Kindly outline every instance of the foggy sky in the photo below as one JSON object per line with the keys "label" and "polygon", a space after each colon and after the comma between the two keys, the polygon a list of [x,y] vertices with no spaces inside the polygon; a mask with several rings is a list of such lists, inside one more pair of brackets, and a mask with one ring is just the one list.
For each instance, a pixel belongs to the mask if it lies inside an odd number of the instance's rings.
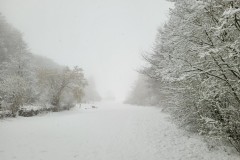
{"label": "foggy sky", "polygon": [[23,33],[24,39],[33,53],[51,58],[56,62],[64,65],[73,66],[77,65],[83,68],[86,77],[91,76],[95,78],[97,89],[102,96],[111,93],[115,95],[118,100],[123,100],[130,90],[133,83],[136,79],[136,70],[141,66],[142,62],[140,54],[144,51],[150,50],[154,41],[157,29],[167,19],[168,9],[172,5],[164,0],[0,0],[0,11],[6,18],[8,22]]}

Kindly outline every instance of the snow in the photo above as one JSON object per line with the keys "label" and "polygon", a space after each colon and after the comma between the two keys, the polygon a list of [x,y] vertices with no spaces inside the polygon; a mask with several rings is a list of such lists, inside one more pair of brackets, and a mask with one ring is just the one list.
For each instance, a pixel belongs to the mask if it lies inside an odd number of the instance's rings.
{"label": "snow", "polygon": [[237,9],[231,8],[230,9],[225,11],[223,14],[223,16],[230,16],[240,12],[240,8]]}
{"label": "snow", "polygon": [[202,117],[201,115],[202,120],[203,120],[207,123],[216,123],[216,121],[215,120],[208,117]]}
{"label": "snow", "polygon": [[93,105],[98,108],[93,108],[91,104],[82,105],[81,108],[75,107],[73,110],[27,118],[22,117],[7,119],[0,121],[0,160],[10,160],[14,159],[21,160],[72,160],[76,159],[81,160],[211,160],[235,160],[239,159],[239,155],[235,154],[230,154],[222,150],[209,150],[206,144],[198,136],[188,135],[171,123],[167,114],[162,113],[160,108],[154,107],[144,107],[112,103],[99,103]]}
{"label": "snow", "polygon": [[50,105],[41,106],[43,105],[26,105],[22,107],[19,109],[28,110],[34,110],[35,111],[43,109],[49,109],[54,107]]}

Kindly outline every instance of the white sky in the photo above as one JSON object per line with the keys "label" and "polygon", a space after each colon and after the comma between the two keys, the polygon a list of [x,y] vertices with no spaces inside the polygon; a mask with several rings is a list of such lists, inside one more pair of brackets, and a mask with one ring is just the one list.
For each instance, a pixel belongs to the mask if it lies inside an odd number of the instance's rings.
{"label": "white sky", "polygon": [[130,90],[133,83],[136,79],[137,74],[136,70],[143,64],[140,54],[144,51],[150,50],[155,38],[158,27],[163,24],[168,17],[168,10],[172,5],[164,0],[0,0],[0,12],[6,17],[7,21],[23,33],[25,41],[28,43],[30,50],[34,53],[48,57],[60,64],[71,66],[77,65],[83,68],[86,76],[94,76],[98,91],[103,96],[109,92],[115,95],[118,100],[123,100]]}

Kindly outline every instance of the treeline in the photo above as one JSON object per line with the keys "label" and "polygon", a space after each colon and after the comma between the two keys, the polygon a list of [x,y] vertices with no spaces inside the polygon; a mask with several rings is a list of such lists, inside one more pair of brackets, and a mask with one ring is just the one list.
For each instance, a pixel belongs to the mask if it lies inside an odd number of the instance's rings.
{"label": "treeline", "polygon": [[74,106],[75,103],[80,103],[84,95],[83,91],[85,86],[87,83],[84,77],[82,69],[78,67],[72,68],[61,66],[48,59],[32,54],[29,50],[25,42],[23,41],[21,33],[7,23],[3,16],[0,16],[0,116],[11,116],[15,117],[19,112],[23,106],[42,106],[41,110],[44,110],[44,106],[49,111],[58,111],[64,109],[68,109]]}
{"label": "treeline", "polygon": [[[154,101],[155,105],[163,103],[167,105],[175,120],[178,124],[188,130],[217,139],[227,140],[231,144],[240,152],[240,0],[170,0],[175,3],[174,8],[170,10],[169,20],[163,27],[159,29],[153,51],[143,56],[149,65],[140,71],[149,79],[144,82],[148,87],[151,92],[158,90],[153,97],[159,97],[158,101]],[[136,86],[131,96],[136,97],[134,93],[138,87]]]}
{"label": "treeline", "polygon": [[85,103],[89,103],[98,102],[102,100],[102,99],[97,90],[96,87],[95,81],[93,77],[89,77],[87,80],[87,85],[84,89],[84,93],[83,102]]}

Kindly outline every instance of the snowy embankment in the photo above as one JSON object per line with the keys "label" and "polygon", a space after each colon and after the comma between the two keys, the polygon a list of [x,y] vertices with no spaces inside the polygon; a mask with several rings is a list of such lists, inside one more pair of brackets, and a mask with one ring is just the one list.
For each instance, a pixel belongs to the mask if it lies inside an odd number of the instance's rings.
{"label": "snowy embankment", "polygon": [[120,104],[108,103],[101,103],[93,105],[98,108],[95,108],[89,104],[85,104],[80,108],[76,107],[70,111],[66,111],[57,113],[51,113],[30,118],[20,117],[13,119],[0,120],[0,160],[7,160],[13,159],[22,160],[69,160],[73,159],[86,160],[181,160],[236,160],[240,157],[236,154],[229,154],[225,151],[221,150],[209,150],[206,144],[198,137],[186,135],[184,132],[176,128],[173,124],[168,121],[168,115],[162,113],[159,108],[151,107],[140,107]]}

